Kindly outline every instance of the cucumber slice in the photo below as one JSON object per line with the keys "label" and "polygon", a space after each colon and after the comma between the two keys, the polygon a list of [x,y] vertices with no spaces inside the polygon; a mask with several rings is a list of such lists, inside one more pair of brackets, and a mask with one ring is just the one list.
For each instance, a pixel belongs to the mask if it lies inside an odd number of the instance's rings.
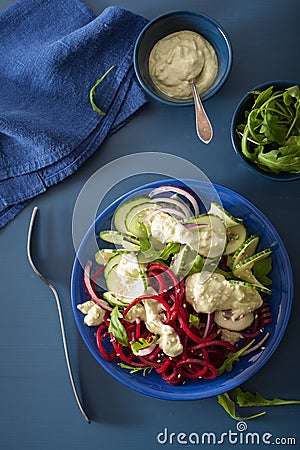
{"label": "cucumber slice", "polygon": [[117,306],[126,307],[128,306],[128,303],[122,301],[111,292],[108,291],[103,293],[103,297],[107,302],[113,306]]}
{"label": "cucumber slice", "polygon": [[115,266],[109,272],[106,277],[106,282],[108,290],[116,297],[128,298],[128,302],[132,301],[133,299],[142,295],[145,293],[147,286],[147,281],[145,276],[143,272],[139,272],[139,274],[136,278],[121,276],[117,271]]}
{"label": "cucumber slice", "polygon": [[107,263],[104,270],[104,275],[105,279],[106,279],[109,273],[112,268],[117,266],[117,265],[121,260],[122,256],[120,254],[116,254],[118,255],[113,256]]}
{"label": "cucumber slice", "polygon": [[244,272],[249,272],[247,271],[251,270],[255,263],[267,257],[272,253],[272,248],[268,248],[255,254],[242,261],[233,268],[233,274],[239,278],[241,274],[242,276]]}
{"label": "cucumber slice", "polygon": [[256,280],[256,279],[253,275],[254,279],[254,282],[255,283],[242,280],[234,280],[232,279],[228,280],[229,283],[236,284],[248,287],[259,291],[267,294],[271,294],[271,290],[268,288],[264,286]]}
{"label": "cucumber slice", "polygon": [[153,210],[158,208],[157,204],[149,202],[144,202],[134,206],[127,212],[125,219],[125,224],[127,231],[137,237],[141,238],[145,237],[144,234],[144,230],[140,227],[139,222],[143,223],[147,215]]}
{"label": "cucumber slice", "polygon": [[217,217],[217,220],[222,220],[216,215],[207,213],[203,213],[196,216],[193,216],[183,220],[182,223],[185,224],[198,224],[210,226],[211,224],[211,217]]}
{"label": "cucumber slice", "polygon": [[127,235],[129,234],[124,234],[117,231],[106,230],[101,232],[100,233],[100,238],[105,241],[116,245],[120,245],[124,247],[124,248],[128,250],[137,251],[140,249],[140,245],[138,239],[133,236]]}
{"label": "cucumber slice", "polygon": [[270,294],[271,290],[267,288],[261,283],[258,281],[252,271],[254,264],[269,256],[272,252],[271,247],[253,255],[241,262],[232,269],[232,272],[235,277],[250,283],[263,292]]}
{"label": "cucumber slice", "polygon": [[214,316],[214,320],[215,322],[219,327],[227,329],[233,331],[241,331],[247,328],[252,324],[254,320],[254,316],[253,312],[251,312],[241,316],[234,320],[232,319],[232,315],[227,311],[216,311]]}
{"label": "cucumber slice", "polygon": [[128,213],[133,207],[145,202],[149,201],[149,198],[145,197],[137,197],[139,198],[132,199],[126,202],[119,206],[115,212],[113,221],[115,229],[118,231],[126,234],[128,231],[125,224],[125,219]]}
{"label": "cucumber slice", "polygon": [[229,212],[222,207],[222,206],[215,202],[212,202],[211,205],[210,209],[208,213],[211,214],[218,216],[224,222],[226,227],[233,227],[231,226],[239,225],[239,224],[244,221],[242,219],[233,217]]}
{"label": "cucumber slice", "polygon": [[101,249],[95,253],[95,260],[97,264],[102,265],[106,265],[109,260],[113,257],[119,254],[123,254],[130,253],[130,250],[120,249]]}
{"label": "cucumber slice", "polygon": [[186,223],[197,224],[201,226],[199,228],[190,228],[191,234],[194,233],[194,236],[188,244],[198,253],[203,256],[214,259],[222,255],[227,241],[226,234],[226,228],[224,224],[221,219],[217,216],[209,214],[203,214],[192,218]]}
{"label": "cucumber slice", "polygon": [[140,265],[137,260],[137,256],[133,253],[126,255],[119,254],[111,258],[108,262],[104,270],[104,277],[106,282],[107,290],[111,292],[111,294],[118,298],[122,298],[122,301],[128,298],[128,302],[144,293],[147,287],[147,280],[144,271],[144,266]]}
{"label": "cucumber slice", "polygon": [[227,236],[227,241],[228,241],[225,249],[224,254],[225,255],[233,254],[243,243],[245,240],[247,235],[247,231],[245,226],[244,225],[240,223],[240,224],[230,227],[229,226],[226,230]]}
{"label": "cucumber slice", "polygon": [[191,265],[194,261],[198,253],[194,250],[188,245],[182,245],[178,253],[173,256],[170,266],[170,268],[176,276],[177,275],[181,275],[185,276],[189,271]]}
{"label": "cucumber slice", "polygon": [[251,235],[250,237],[243,242],[241,246],[237,249],[232,258],[231,263],[231,269],[232,269],[240,263],[254,254],[258,245],[259,241],[259,237],[256,235]]}

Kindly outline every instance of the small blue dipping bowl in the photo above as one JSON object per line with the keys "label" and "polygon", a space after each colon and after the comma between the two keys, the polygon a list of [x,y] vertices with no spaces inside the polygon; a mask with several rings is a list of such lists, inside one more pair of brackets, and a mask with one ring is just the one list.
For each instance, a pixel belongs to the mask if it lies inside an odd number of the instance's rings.
{"label": "small blue dipping bowl", "polygon": [[150,78],[148,62],[150,53],[153,47],[159,40],[172,33],[182,30],[188,30],[196,32],[205,38],[214,48],[216,52],[218,61],[218,71],[217,76],[214,82],[207,91],[201,94],[201,100],[204,101],[216,94],[223,85],[228,77],[232,66],[232,51],[229,39],[222,27],[212,19],[200,13],[189,11],[171,11],[155,18],[148,23],[141,32],[136,42],[134,50],[134,68],[139,82],[147,94],[154,99],[167,105],[176,106],[189,106],[194,104],[193,99],[179,99],[170,97],[158,90]]}
{"label": "small blue dipping bowl", "polygon": [[277,181],[291,181],[300,180],[300,174],[286,173],[283,172],[278,174],[273,173],[270,171],[264,170],[254,163],[253,163],[242,153],[241,146],[241,140],[236,131],[238,125],[245,122],[245,111],[250,111],[254,102],[254,98],[251,92],[257,90],[262,91],[271,86],[275,86],[273,92],[280,91],[295,85],[300,84],[287,80],[276,80],[272,81],[269,81],[258,85],[250,89],[241,99],[237,105],[233,114],[230,129],[232,144],[236,153],[249,168],[250,170],[263,176],[266,178]]}

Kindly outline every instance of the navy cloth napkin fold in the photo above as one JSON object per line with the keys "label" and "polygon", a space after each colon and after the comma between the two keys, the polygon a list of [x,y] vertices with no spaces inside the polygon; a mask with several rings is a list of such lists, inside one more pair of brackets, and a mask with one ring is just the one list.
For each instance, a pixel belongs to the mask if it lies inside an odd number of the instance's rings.
{"label": "navy cloth napkin fold", "polygon": [[[147,22],[145,18],[118,7],[108,7],[97,18],[81,0],[19,0],[0,15],[0,229],[7,223],[34,197],[70,175],[98,149],[103,140],[124,125],[147,100],[135,80],[132,62],[134,43],[139,33]],[[94,101],[106,115],[100,115],[92,109],[89,98],[90,89],[95,83],[113,64],[114,67],[97,87]]]}

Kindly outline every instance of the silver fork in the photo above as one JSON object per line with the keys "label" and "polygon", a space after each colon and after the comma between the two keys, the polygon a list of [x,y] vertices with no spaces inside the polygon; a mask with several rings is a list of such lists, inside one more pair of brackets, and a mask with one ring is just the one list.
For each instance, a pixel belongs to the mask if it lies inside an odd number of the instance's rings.
{"label": "silver fork", "polygon": [[77,392],[72,372],[68,349],[63,317],[60,299],[58,293],[53,284],[48,281],[39,271],[36,267],[33,261],[31,251],[31,244],[33,231],[36,215],[38,211],[38,207],[34,207],[32,213],[28,231],[27,242],[27,255],[29,263],[31,267],[35,273],[51,290],[55,298],[56,303],[58,312],[61,332],[63,344],[64,353],[69,376],[73,392],[78,406],[83,416],[87,423],[90,423],[90,420],[84,410]]}

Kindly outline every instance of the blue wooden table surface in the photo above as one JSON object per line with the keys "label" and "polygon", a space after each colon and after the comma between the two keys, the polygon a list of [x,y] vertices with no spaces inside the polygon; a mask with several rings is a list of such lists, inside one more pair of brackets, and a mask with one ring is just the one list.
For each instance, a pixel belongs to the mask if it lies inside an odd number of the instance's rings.
{"label": "blue wooden table surface", "polygon": [[[75,252],[72,239],[72,218],[74,206],[81,189],[94,172],[113,160],[129,154],[150,152],[171,154],[185,159],[201,169],[211,181],[235,190],[254,203],[271,221],[283,239],[293,267],[295,286],[295,293],[291,317],[285,335],[276,352],[264,367],[244,385],[246,389],[259,392],[266,397],[300,398],[299,369],[300,266],[299,262],[300,182],[282,183],[268,180],[248,170],[235,155],[230,141],[229,126],[234,109],[240,97],[251,87],[268,80],[287,79],[300,83],[299,31],[300,3],[296,0],[187,0],[159,1],[117,0],[117,5],[151,18],[172,9],[187,9],[200,11],[212,17],[223,25],[231,40],[233,51],[233,65],[230,77],[220,92],[205,104],[215,128],[214,140],[208,147],[201,143],[195,133],[193,108],[171,108],[151,101],[130,123],[106,140],[93,157],[72,176],[37,198],[0,232],[0,269],[1,291],[0,338],[0,450],[55,450],[146,449],[196,447],[191,441],[188,446],[178,433],[215,433],[220,442],[200,444],[203,449],[221,445],[225,448],[244,448],[237,425],[222,409],[214,398],[190,402],[172,402],[148,397],[127,388],[109,376],[92,357],[81,340],[73,318],[70,299],[70,278]],[[53,281],[61,295],[74,373],[86,410],[93,420],[90,425],[85,423],[75,403],[66,370],[56,308],[50,291],[32,272],[26,259],[26,235],[33,205],[39,206],[39,216],[35,234],[35,258],[45,275]],[[300,405],[267,408],[267,415],[247,423],[249,433],[257,433],[261,442],[252,446],[257,448],[270,443],[279,445],[300,443]],[[106,0],[87,0],[87,4],[98,14],[111,3]],[[8,0],[0,0],[1,11],[14,2]],[[107,203],[121,192],[121,188],[108,197]],[[227,442],[220,440],[221,433],[227,433]]]}

